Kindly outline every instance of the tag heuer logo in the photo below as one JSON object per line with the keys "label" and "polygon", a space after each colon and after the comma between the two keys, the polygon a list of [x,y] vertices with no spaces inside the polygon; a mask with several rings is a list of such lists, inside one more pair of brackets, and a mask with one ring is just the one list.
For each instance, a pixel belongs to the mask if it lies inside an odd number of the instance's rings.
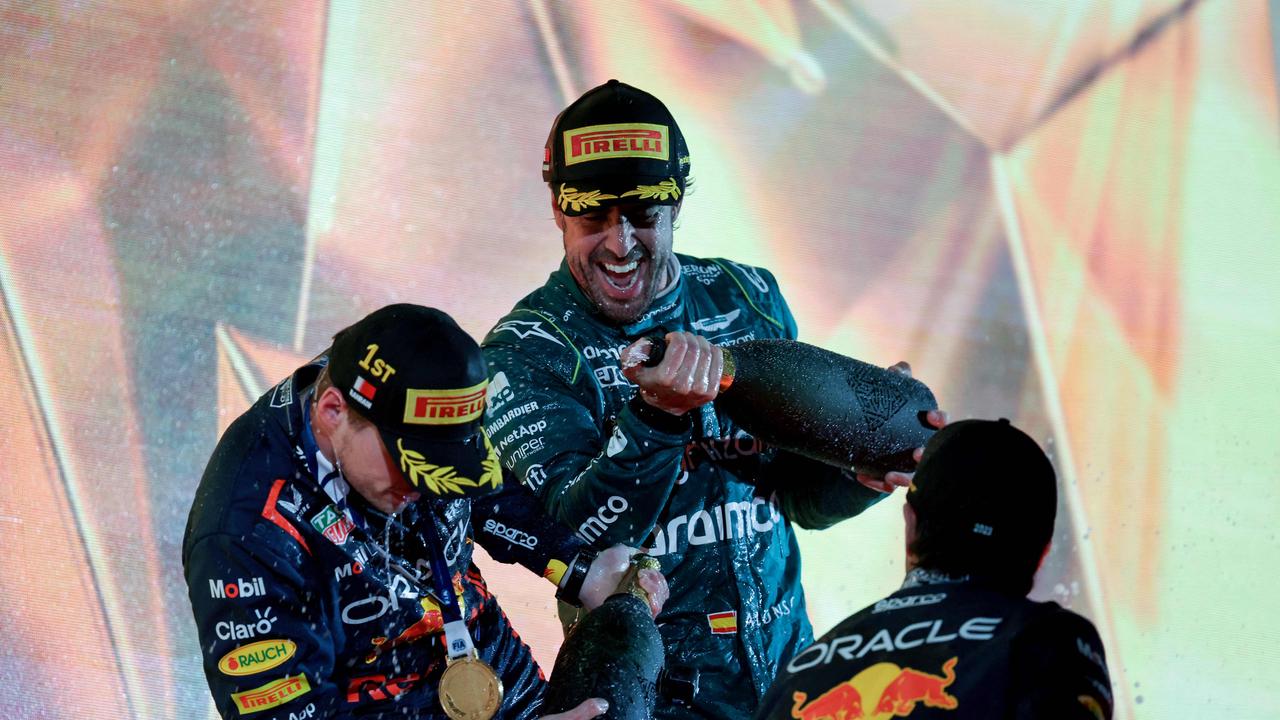
{"label": "tag heuer logo", "polygon": [[341,545],[347,540],[354,526],[346,517],[333,506],[328,506],[311,519],[311,523],[316,530],[320,532],[334,544]]}

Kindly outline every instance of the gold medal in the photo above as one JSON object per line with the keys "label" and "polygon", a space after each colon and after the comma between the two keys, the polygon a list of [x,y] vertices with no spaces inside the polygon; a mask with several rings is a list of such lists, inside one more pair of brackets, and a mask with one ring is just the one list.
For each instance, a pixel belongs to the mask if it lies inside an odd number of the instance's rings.
{"label": "gold medal", "polygon": [[490,720],[501,706],[504,690],[502,682],[490,666],[477,658],[474,651],[471,655],[448,661],[448,666],[441,677],[438,688],[439,700],[447,715],[453,720]]}

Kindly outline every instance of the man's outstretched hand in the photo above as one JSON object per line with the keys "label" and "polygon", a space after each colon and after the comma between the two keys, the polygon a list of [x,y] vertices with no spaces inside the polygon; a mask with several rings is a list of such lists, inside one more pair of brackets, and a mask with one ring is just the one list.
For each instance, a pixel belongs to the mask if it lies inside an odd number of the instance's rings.
{"label": "man's outstretched hand", "polygon": [[652,367],[645,366],[642,361],[648,357],[650,341],[645,339],[638,340],[623,350],[622,372],[626,378],[637,385],[639,395],[646,403],[674,415],[680,415],[714,400],[718,393],[723,367],[723,353],[720,347],[713,344],[704,337],[688,332],[672,332],[665,335],[666,351],[660,363]]}
{"label": "man's outstretched hand", "polygon": [[[866,487],[884,493],[891,493],[896,487],[909,487],[914,477],[914,472],[891,471],[882,476],[855,470],[857,480]],[[936,429],[942,429],[949,421],[948,414],[942,410],[932,410],[927,413],[926,420]],[[890,366],[889,370],[911,377],[911,368],[907,362],[903,361]],[[914,449],[913,458],[917,465],[922,458],[924,447]]]}
{"label": "man's outstretched hand", "polygon": [[[587,611],[597,608],[610,596],[615,593],[620,582],[630,566],[630,558],[640,551],[620,543],[602,551],[591,564],[578,597]],[[665,577],[657,570],[641,569],[637,575],[638,584],[648,593],[650,610],[653,617],[658,615],[669,596],[669,589]]]}

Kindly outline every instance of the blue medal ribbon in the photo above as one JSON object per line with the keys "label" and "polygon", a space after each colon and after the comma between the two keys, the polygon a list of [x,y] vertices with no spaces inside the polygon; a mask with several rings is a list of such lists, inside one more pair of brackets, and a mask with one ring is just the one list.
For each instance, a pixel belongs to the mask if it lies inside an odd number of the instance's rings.
{"label": "blue medal ribbon", "polygon": [[444,623],[447,655],[450,661],[476,653],[463,614],[463,607],[454,589],[452,576],[442,553],[443,543],[435,523],[424,522],[424,534],[427,541],[430,565],[432,572],[432,588],[439,602]]}

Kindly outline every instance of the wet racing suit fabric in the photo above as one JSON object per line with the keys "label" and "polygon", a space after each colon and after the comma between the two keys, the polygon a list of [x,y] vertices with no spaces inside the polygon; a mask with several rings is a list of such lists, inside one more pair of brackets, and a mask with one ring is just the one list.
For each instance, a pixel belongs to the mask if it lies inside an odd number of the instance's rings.
{"label": "wet racing suit fabric", "polygon": [[1111,717],[1112,695],[1103,647],[1094,626],[1086,619],[1051,602],[1037,602],[976,584],[915,571],[901,590],[850,617],[789,661],[756,715],[757,720],[845,720],[908,717],[915,719],[1104,720]]}
{"label": "wet racing suit fabric", "polygon": [[728,261],[677,255],[679,281],[636,322],[620,327],[600,317],[564,265],[493,327],[482,344],[491,376],[486,427],[504,464],[529,486],[557,518],[599,549],[619,542],[646,548],[660,560],[672,592],[658,620],[669,666],[696,669],[700,675],[700,690],[692,707],[678,707],[659,699],[658,717],[750,717],[781,664],[813,638],[800,581],[800,556],[791,523],[817,529],[857,514],[882,497],[837,468],[763,446],[709,404],[680,419],[644,405],[620,370],[619,351],[637,338],[656,332],[688,330],[724,346],[756,338],[796,338],[796,323],[770,272]]}
{"label": "wet racing suit fabric", "polygon": [[[445,664],[440,607],[432,593],[430,549],[437,537],[479,656],[500,673],[506,692],[499,718],[535,718],[546,685],[540,669],[498,605],[472,561],[473,536],[498,561],[522,565],[553,580],[586,544],[548,517],[536,499],[511,478],[498,493],[478,500],[420,501],[391,519],[366,504],[331,467],[307,452],[314,444],[305,423],[311,387],[324,361],[303,367],[269,392],[227,429],[211,458],[194,499],[185,535],[183,561],[207,678],[217,709],[224,718],[252,717],[256,720],[297,720],[319,718],[445,717],[435,691]],[[555,590],[531,578],[538,590]]]}

